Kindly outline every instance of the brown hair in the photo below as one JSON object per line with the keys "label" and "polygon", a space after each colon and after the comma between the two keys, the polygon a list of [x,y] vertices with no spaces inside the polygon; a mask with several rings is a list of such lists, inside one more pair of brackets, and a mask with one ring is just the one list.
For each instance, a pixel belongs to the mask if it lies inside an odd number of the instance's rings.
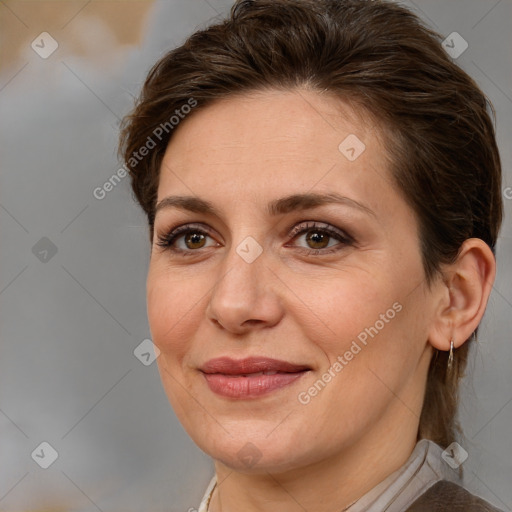
{"label": "brown hair", "polygon": [[[426,281],[429,285],[441,273],[441,264],[455,262],[463,241],[473,237],[482,239],[494,250],[502,218],[501,167],[494,129],[488,110],[494,115],[493,107],[474,81],[452,61],[441,46],[441,36],[428,28],[409,10],[389,1],[353,0],[240,0],[232,8],[228,19],[191,35],[183,45],[167,53],[150,71],[134,111],[123,120],[119,149],[131,175],[133,194],[147,215],[152,241],[160,165],[175,125],[169,117],[181,117],[194,106],[191,115],[220,98],[266,89],[290,90],[305,87],[323,93],[332,93],[369,114],[385,127],[392,174],[400,190],[416,214],[420,228],[420,241]],[[445,447],[453,441],[459,428],[456,421],[458,383],[465,369],[470,341],[456,350],[453,370],[447,374],[447,352],[437,351],[431,362],[417,439],[428,438]],[[132,156],[150,141],[154,146],[140,161]]]}

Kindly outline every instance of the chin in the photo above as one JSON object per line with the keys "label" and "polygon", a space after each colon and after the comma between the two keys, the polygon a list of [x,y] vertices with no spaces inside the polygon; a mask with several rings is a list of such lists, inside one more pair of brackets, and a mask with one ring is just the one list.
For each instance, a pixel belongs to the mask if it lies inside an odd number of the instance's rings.
{"label": "chin", "polygon": [[227,447],[218,447],[207,452],[213,459],[220,462],[227,467],[235,471],[248,474],[267,473],[279,473],[291,470],[301,466],[301,461],[289,456],[293,448],[283,445],[278,447],[266,446],[262,449],[254,443],[250,441],[235,443]]}
{"label": "chin", "polygon": [[187,429],[191,437],[201,450],[214,459],[234,471],[251,474],[260,473],[278,473],[291,470],[313,462],[312,458],[321,457],[318,449],[313,454],[308,450],[301,453],[299,449],[304,450],[305,442],[303,435],[283,428],[278,437],[275,433],[269,437],[267,433],[269,429],[265,428],[257,429],[254,424],[246,426],[237,422],[229,424],[228,433],[218,424],[214,427],[210,425],[203,429],[194,431]]}

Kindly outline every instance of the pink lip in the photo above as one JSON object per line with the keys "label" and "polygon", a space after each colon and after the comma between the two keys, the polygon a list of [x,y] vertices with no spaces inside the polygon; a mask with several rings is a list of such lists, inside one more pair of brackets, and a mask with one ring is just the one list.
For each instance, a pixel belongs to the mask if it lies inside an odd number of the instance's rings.
{"label": "pink lip", "polygon": [[[200,368],[204,375],[208,385],[213,392],[222,396],[241,399],[261,396],[291,384],[311,369],[304,365],[299,365],[283,361],[261,357],[253,357],[240,360],[235,360],[228,357],[221,357],[209,361]],[[277,372],[270,375],[260,374],[260,372]]]}

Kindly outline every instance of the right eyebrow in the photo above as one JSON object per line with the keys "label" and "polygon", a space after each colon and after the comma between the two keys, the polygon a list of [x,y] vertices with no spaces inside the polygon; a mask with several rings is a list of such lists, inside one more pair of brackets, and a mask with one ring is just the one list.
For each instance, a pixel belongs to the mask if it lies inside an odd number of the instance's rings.
{"label": "right eyebrow", "polygon": [[155,216],[161,210],[171,208],[175,208],[196,213],[210,214],[212,215],[219,216],[220,212],[208,201],[192,196],[168,196],[163,199],[156,205],[155,212]]}

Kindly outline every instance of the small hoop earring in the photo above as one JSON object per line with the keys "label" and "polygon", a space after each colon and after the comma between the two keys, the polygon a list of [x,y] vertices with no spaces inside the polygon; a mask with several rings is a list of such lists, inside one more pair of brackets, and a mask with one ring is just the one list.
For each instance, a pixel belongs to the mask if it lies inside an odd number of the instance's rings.
{"label": "small hoop earring", "polygon": [[453,349],[454,347],[453,338],[450,342],[450,349],[449,354],[447,367],[448,371],[451,371],[453,366]]}

